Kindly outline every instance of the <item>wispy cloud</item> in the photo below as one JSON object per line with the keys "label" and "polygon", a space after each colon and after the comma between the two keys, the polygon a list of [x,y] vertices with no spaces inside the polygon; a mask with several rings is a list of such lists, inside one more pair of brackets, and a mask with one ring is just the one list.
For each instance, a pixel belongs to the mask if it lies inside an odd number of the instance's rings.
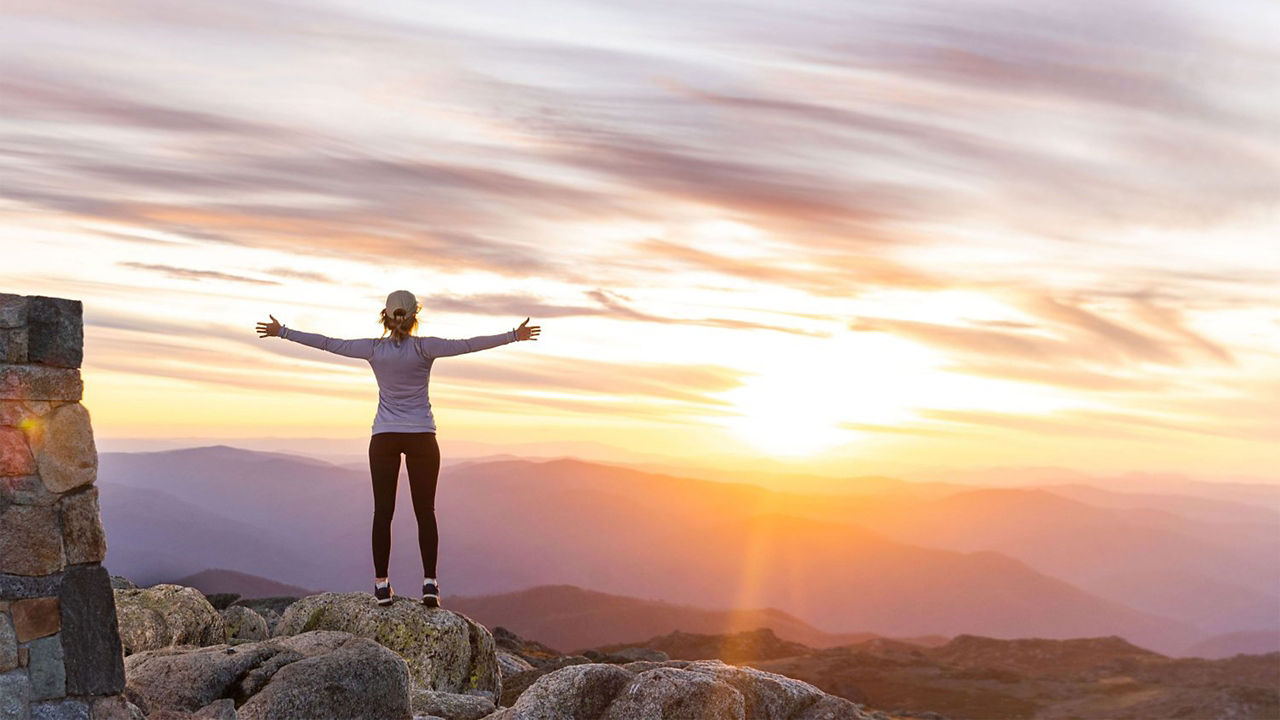
{"label": "wispy cloud", "polygon": [[118,265],[135,269],[158,273],[173,278],[193,280],[204,280],[209,279],[261,285],[280,285],[278,281],[239,275],[217,271],[175,267],[167,265],[145,263],[129,261],[120,261]]}

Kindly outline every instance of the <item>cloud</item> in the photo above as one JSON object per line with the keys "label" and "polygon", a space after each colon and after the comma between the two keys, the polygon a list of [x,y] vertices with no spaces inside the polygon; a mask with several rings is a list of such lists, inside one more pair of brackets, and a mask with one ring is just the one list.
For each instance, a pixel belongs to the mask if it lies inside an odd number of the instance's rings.
{"label": "cloud", "polygon": [[1136,359],[1165,364],[1180,364],[1176,354],[1157,340],[1091,312],[1079,306],[1060,301],[1046,295],[1030,295],[1023,307],[1026,311],[1069,328],[1079,330],[1130,357]]}
{"label": "cloud", "polygon": [[796,250],[788,255],[766,259],[730,257],[701,249],[692,244],[649,238],[634,246],[637,253],[666,262],[675,261],[688,268],[714,272],[750,281],[794,288],[819,296],[848,297],[868,288],[889,287],[924,290],[948,287],[953,283],[940,274],[899,263],[885,257],[847,251],[843,253],[815,252],[812,248]]}
{"label": "cloud", "polygon": [[11,118],[31,120],[52,120],[64,122],[91,121],[132,128],[201,135],[220,134],[238,137],[253,137],[282,139],[288,136],[289,130],[227,116],[187,109],[131,98],[78,82],[67,74],[38,71],[27,64],[20,68],[0,65],[5,71],[0,78],[0,96],[6,99],[6,112]]}
{"label": "cloud", "polygon": [[578,305],[550,303],[532,295],[495,293],[467,295],[436,294],[419,296],[424,308],[427,312],[431,310],[490,316],[527,316],[544,318],[577,317],[604,317],[618,320],[664,324],[701,326],[743,330],[762,330],[796,335],[824,337],[828,334],[795,327],[791,327],[738,319],[697,317],[684,318],[660,315],[641,311],[628,304],[627,299],[614,292],[598,289],[581,291],[583,295],[595,301],[597,305]]}
{"label": "cloud", "polygon": [[[1136,368],[1145,363],[1176,367],[1187,366],[1191,361],[1177,347],[1188,344],[1222,364],[1235,363],[1229,352],[1187,328],[1177,312],[1140,299],[1131,301],[1135,320],[1147,323],[1148,328],[1136,329],[1083,307],[1083,299],[1073,302],[1038,293],[1013,290],[999,293],[1017,308],[1036,317],[1042,323],[978,322],[979,328],[890,318],[856,317],[849,327],[856,332],[888,332],[962,356],[950,370],[989,376],[1000,376],[1067,387],[1107,390],[1169,388],[1162,379],[1152,377],[1131,379],[1102,373],[1079,365],[1083,364]],[[1160,331],[1161,337],[1146,331],[1150,327]]]}
{"label": "cloud", "polygon": [[1099,355],[1095,348],[1078,346],[1055,339],[1038,336],[917,321],[887,318],[859,317],[850,324],[850,329],[857,332],[886,332],[946,350],[983,356],[1004,356],[1022,359],[1047,361],[1063,357],[1103,359],[1108,355]]}
{"label": "cloud", "polygon": [[273,275],[312,282],[331,284],[335,282],[334,279],[322,273],[310,271],[303,271],[281,267],[274,267],[265,271]]}
{"label": "cloud", "polygon": [[1134,298],[1133,303],[1142,319],[1154,326],[1184,339],[1208,356],[1225,364],[1237,364],[1236,358],[1225,348],[1196,333],[1187,327],[1180,312],[1174,308],[1158,306],[1148,299]]}
{"label": "cloud", "polygon": [[961,361],[945,364],[941,369],[950,372],[1059,387],[1075,391],[1127,393],[1143,393],[1179,390],[1181,385],[1176,379],[1147,374],[1123,375],[1100,372],[1063,363],[1039,365],[997,361]]}
{"label": "cloud", "polygon": [[537,392],[570,392],[607,396],[615,403],[618,398],[633,397],[692,404],[707,408],[727,407],[727,403],[714,395],[740,386],[748,373],[724,366],[710,365],[640,363],[619,363],[578,358],[538,356],[523,359],[518,366],[480,358],[464,363],[452,363],[449,358],[439,359],[433,367],[433,377],[456,378],[479,384],[528,389]]}
{"label": "cloud", "polygon": [[183,268],[160,264],[152,264],[129,261],[118,261],[117,265],[158,273],[171,277],[180,279],[199,280],[210,279],[262,285],[281,285],[278,281],[250,277],[215,271]]}

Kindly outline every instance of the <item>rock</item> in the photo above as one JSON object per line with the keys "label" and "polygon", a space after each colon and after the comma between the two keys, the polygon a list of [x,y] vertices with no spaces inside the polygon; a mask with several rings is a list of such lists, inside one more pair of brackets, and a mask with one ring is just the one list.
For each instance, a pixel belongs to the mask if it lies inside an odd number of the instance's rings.
{"label": "rock", "polygon": [[110,575],[110,585],[113,590],[136,589],[137,587],[134,583],[124,576]]}
{"label": "rock", "polygon": [[0,399],[7,400],[80,402],[83,394],[83,383],[79,369],[48,367],[28,364],[0,366]]}
{"label": "rock", "polygon": [[39,505],[46,506],[55,504],[60,499],[59,495],[49,492],[40,479],[38,475],[33,474],[22,476],[12,476],[0,477],[0,504],[6,502],[21,505]]}
{"label": "rock", "polygon": [[826,694],[812,685],[777,674],[728,665],[716,660],[695,661],[637,662],[624,665],[593,663],[565,667],[538,678],[511,706],[491,715],[492,720],[554,720],[575,718],[585,720],[660,720],[683,718],[694,720],[868,720],[869,716],[864,714],[850,701]]}
{"label": "rock", "polygon": [[18,650],[16,632],[8,614],[0,613],[0,674],[18,667]]}
{"label": "rock", "polygon": [[59,592],[62,631],[65,637],[75,638],[75,642],[64,646],[68,695],[108,695],[118,693],[124,689],[125,681],[121,644],[109,576],[106,570],[99,565],[70,566],[64,574]]}
{"label": "rock", "polygon": [[68,564],[100,563],[106,554],[106,541],[99,514],[98,491],[96,487],[90,487],[83,491],[63,497],[59,504],[61,514],[65,555]]}
{"label": "rock", "polygon": [[15,328],[25,326],[28,320],[29,297],[21,295],[8,293],[0,293],[0,328]]}
{"label": "rock", "polygon": [[269,636],[275,636],[275,631],[283,617],[280,613],[270,608],[266,608],[258,613],[263,618],[267,625]]}
{"label": "rock", "polygon": [[58,525],[58,513],[54,507],[40,506],[8,505],[0,507],[0,573],[8,573],[16,575],[39,576],[49,575],[62,569],[65,563],[61,531]]}
{"label": "rock", "polygon": [[36,465],[34,457],[31,452],[26,436],[22,430],[12,427],[0,427],[0,476],[30,475],[36,471]]}
{"label": "rock", "polygon": [[247,607],[239,606],[231,606],[220,612],[223,619],[225,628],[225,637],[227,641],[236,640],[258,641],[267,639],[269,635],[267,623],[260,615]]}
{"label": "rock", "polygon": [[21,600],[13,602],[10,609],[18,642],[24,643],[34,639],[51,635],[62,629],[59,597],[41,597]]}
{"label": "rock", "polygon": [[11,671],[0,674],[0,718],[24,718],[28,716],[25,710],[31,695],[31,685],[26,669],[16,669]]}
{"label": "rock", "polygon": [[675,667],[659,667],[638,674],[600,716],[600,720],[663,720],[667,718],[686,718],[702,720],[742,720],[746,716],[742,694],[732,687],[704,673]]}
{"label": "rock", "polygon": [[125,659],[131,689],[146,700],[151,709],[148,717],[155,717],[158,711],[199,712],[220,700],[244,698],[235,715],[240,720],[290,720],[294,718],[330,718],[384,720],[408,720],[410,714],[408,669],[402,658],[371,640],[336,631],[315,631],[236,646],[222,645],[201,648],[179,647],[140,652]]}
{"label": "rock", "polygon": [[509,677],[518,673],[534,669],[534,666],[522,657],[506,649],[498,649],[496,652],[499,669],[504,681]]}
{"label": "rock", "polygon": [[702,672],[734,688],[743,696],[745,717],[749,720],[765,720],[769,718],[790,718],[797,712],[812,705],[825,696],[824,692],[810,684],[781,675],[762,671],[749,667],[740,667],[713,660],[692,662],[684,667],[689,671]]}
{"label": "rock", "polygon": [[61,493],[95,482],[97,470],[97,454],[89,414],[85,406],[77,402],[62,405],[52,411],[45,419],[42,428],[32,436],[32,446],[41,479],[50,492]]}
{"label": "rock", "polygon": [[229,698],[224,698],[212,702],[194,713],[193,717],[205,720],[238,720],[238,716],[234,701]]}
{"label": "rock", "polygon": [[31,641],[29,645],[28,671],[31,681],[33,699],[43,700],[64,697],[66,693],[66,680],[62,641],[56,634]]}
{"label": "rock", "polygon": [[178,585],[162,584],[150,588],[114,591],[116,612],[125,655],[175,645],[210,645],[223,642],[226,638],[224,621],[221,616],[198,590]]}
{"label": "rock", "polygon": [[289,606],[273,634],[278,637],[319,629],[337,630],[372,639],[395,652],[406,660],[414,689],[458,693],[491,692],[496,697],[501,695],[501,682],[493,638],[486,628],[461,614],[441,608],[429,608],[415,601],[400,597],[387,606],[379,606],[371,593],[324,593],[301,599]]}
{"label": "rock", "polygon": [[28,354],[28,332],[26,328],[14,328],[10,329],[0,328],[0,363],[26,363]]}
{"label": "rock", "polygon": [[126,700],[123,696],[117,695],[113,696],[100,698],[94,701],[91,712],[92,720],[146,720],[145,716],[139,708]]}
{"label": "rock", "polygon": [[524,692],[502,718],[509,720],[596,720],[615,698],[636,677],[629,671],[616,665],[587,663],[565,667],[540,677]]}
{"label": "rock", "polygon": [[33,296],[28,299],[27,316],[28,334],[28,362],[65,368],[79,368],[83,358],[83,306],[82,301],[42,296]]}
{"label": "rock", "polygon": [[0,573],[0,597],[11,598],[30,598],[57,595],[62,581],[62,575],[32,576],[13,575]]}
{"label": "rock", "polygon": [[541,666],[503,678],[503,687],[499,705],[508,706],[513,705],[521,694],[542,676],[561,668],[573,665],[590,663],[587,657],[580,655],[558,657],[544,662]]}
{"label": "rock", "polygon": [[520,657],[530,664],[535,667],[563,656],[562,653],[536,641],[523,639],[507,628],[497,625],[492,631],[497,648],[506,650]]}
{"label": "rock", "polygon": [[449,720],[478,720],[497,710],[494,703],[490,698],[480,696],[424,690],[416,690],[411,693],[411,709],[415,715],[423,713]]}
{"label": "rock", "polygon": [[90,720],[90,704],[84,700],[67,698],[68,699],[52,700],[47,702],[35,703],[30,706],[30,720]]}
{"label": "rock", "polygon": [[831,695],[827,695],[794,716],[790,720],[868,720],[876,715],[863,713],[854,703],[844,698]]}
{"label": "rock", "polygon": [[0,400],[0,426],[22,427],[32,422],[38,422],[40,417],[48,413],[56,405],[46,400],[29,399],[25,400]]}

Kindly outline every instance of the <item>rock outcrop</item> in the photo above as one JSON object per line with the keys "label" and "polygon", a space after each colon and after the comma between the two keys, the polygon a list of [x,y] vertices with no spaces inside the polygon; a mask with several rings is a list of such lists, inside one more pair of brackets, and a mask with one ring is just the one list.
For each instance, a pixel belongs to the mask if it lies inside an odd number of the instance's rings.
{"label": "rock outcrop", "polygon": [[125,655],[177,645],[205,646],[225,642],[226,634],[223,618],[197,589],[176,585],[162,584],[148,588],[115,590],[115,607]]}
{"label": "rock outcrop", "polygon": [[200,648],[176,647],[140,652],[124,660],[130,689],[148,708],[149,717],[171,713],[194,713],[196,717],[234,717],[240,720],[288,720],[298,718],[328,718],[350,720],[407,720],[411,717],[408,667],[400,656],[371,640],[336,631],[310,631],[294,636],[232,646],[223,644]]}
{"label": "rock outcrop", "polygon": [[[429,698],[434,703],[445,702],[436,695],[423,695],[422,691],[468,695],[483,698],[495,708],[502,692],[502,683],[492,635],[485,627],[462,615],[442,608],[429,608],[416,601],[400,598],[386,606],[379,606],[372,595],[364,593],[323,593],[298,600],[287,608],[273,635],[280,637],[321,629],[342,631],[373,640],[398,654],[406,661],[415,698]],[[425,711],[428,702],[419,700]],[[471,704],[466,699],[456,702]]]}
{"label": "rock outcrop", "polygon": [[826,694],[811,684],[750,668],[731,666],[717,660],[696,661],[637,662],[621,665],[594,663],[570,665],[540,677],[513,704],[490,715],[488,720],[667,720],[678,718],[693,720],[867,720],[871,718],[850,701]]}

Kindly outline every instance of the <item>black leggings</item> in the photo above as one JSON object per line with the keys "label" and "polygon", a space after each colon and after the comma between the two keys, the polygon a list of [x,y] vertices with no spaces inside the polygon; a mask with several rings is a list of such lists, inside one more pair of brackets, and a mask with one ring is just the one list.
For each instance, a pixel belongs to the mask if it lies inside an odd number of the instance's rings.
{"label": "black leggings", "polygon": [[440,452],[434,432],[383,432],[372,435],[369,446],[369,456],[374,502],[372,530],[372,548],[376,577],[387,577],[391,542],[391,526],[395,505],[401,453],[405,456],[411,494],[418,527],[419,544],[425,577],[435,578],[438,547],[438,531],[434,508],[434,502],[440,465]]}

